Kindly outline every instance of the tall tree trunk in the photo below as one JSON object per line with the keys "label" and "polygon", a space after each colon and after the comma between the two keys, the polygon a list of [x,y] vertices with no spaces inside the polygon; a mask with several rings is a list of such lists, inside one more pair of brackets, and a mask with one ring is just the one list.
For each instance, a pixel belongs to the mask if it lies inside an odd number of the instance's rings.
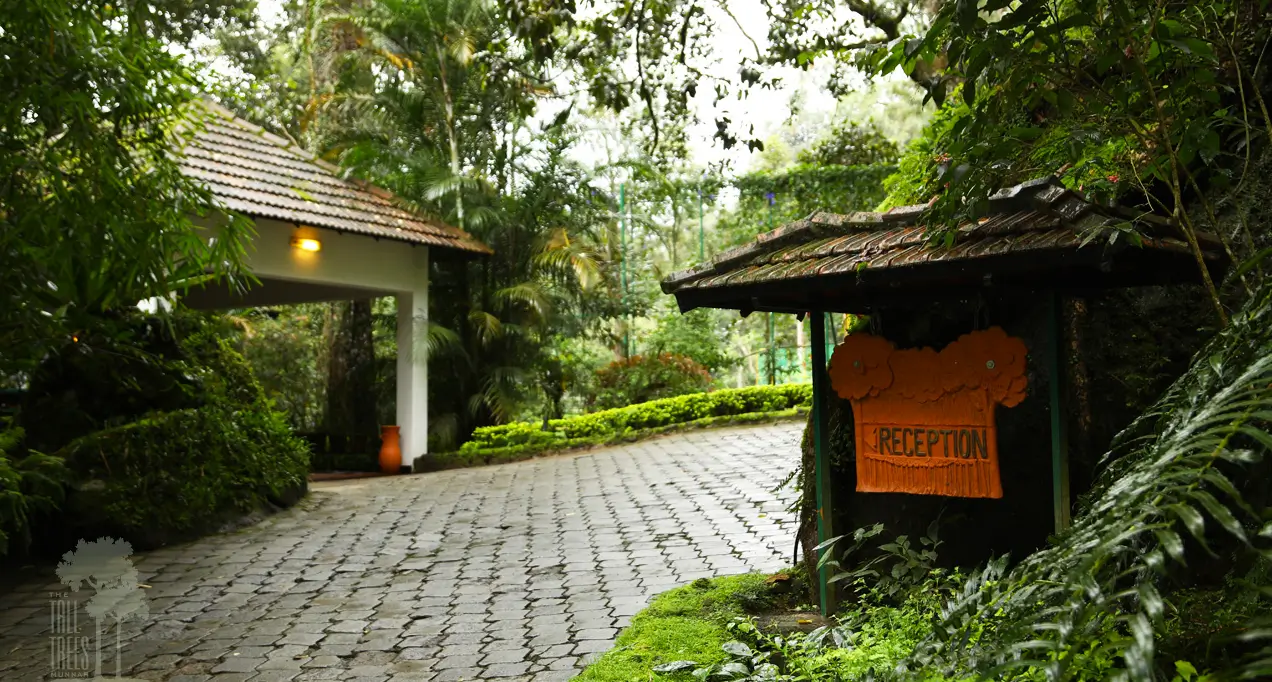
{"label": "tall tree trunk", "polygon": [[[440,82],[444,98],[444,105],[450,156],[450,169],[454,177],[458,179],[460,172],[460,162],[454,111],[454,106],[448,82],[445,50],[439,42],[437,49],[437,54],[439,66]],[[463,187],[458,187],[456,193],[457,220],[459,228],[464,229]]]}
{"label": "tall tree trunk", "polygon": [[326,409],[324,420],[326,430],[342,434],[375,435],[377,428],[376,403],[374,388],[375,374],[372,328],[371,299],[360,299],[355,301],[334,303],[331,328]]}

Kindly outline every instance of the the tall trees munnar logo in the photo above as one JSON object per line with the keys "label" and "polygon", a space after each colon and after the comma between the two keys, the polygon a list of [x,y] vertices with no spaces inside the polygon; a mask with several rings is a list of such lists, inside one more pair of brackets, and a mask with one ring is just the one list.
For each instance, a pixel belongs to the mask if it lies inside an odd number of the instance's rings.
{"label": "the tall trees munnar logo", "polygon": [[51,604],[51,652],[52,676],[58,678],[102,678],[103,630],[113,627],[115,638],[115,679],[121,679],[122,638],[121,633],[124,623],[131,620],[143,620],[150,616],[145,595],[136,569],[130,560],[132,548],[128,542],[111,538],[101,538],[93,541],[80,540],[75,550],[65,554],[55,570],[60,580],[71,589],[73,595],[80,593],[82,587],[92,588],[93,593],[84,605],[84,611],[94,622],[94,639],[84,634],[79,629],[79,600],[64,594],[55,594]]}

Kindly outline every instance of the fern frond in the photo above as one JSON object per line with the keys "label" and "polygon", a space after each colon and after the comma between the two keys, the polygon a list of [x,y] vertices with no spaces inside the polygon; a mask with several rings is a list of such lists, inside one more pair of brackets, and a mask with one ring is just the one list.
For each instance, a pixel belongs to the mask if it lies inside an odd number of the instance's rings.
{"label": "fern frond", "polygon": [[[1075,657],[1092,646],[1104,646],[1122,659],[1128,679],[1151,680],[1155,674],[1155,624],[1161,621],[1164,603],[1156,585],[1172,564],[1183,565],[1187,558],[1186,534],[1204,549],[1223,538],[1264,552],[1269,540],[1249,532],[1263,523],[1231,479],[1235,473],[1265,458],[1272,446],[1272,290],[1265,288],[1227,330],[1200,352],[1189,371],[1149,410],[1115,440],[1114,455],[1085,500],[1072,526],[1053,547],[1037,552],[999,578],[995,563],[971,579],[961,597],[947,605],[931,638],[918,648],[906,665],[909,669],[932,668],[951,676],[974,675],[982,679],[1009,679],[1024,667],[1042,671],[1052,680],[1073,679]],[[1272,665],[1269,648],[1236,672],[1252,679]],[[1265,642],[1271,632],[1250,628],[1245,636]]]}

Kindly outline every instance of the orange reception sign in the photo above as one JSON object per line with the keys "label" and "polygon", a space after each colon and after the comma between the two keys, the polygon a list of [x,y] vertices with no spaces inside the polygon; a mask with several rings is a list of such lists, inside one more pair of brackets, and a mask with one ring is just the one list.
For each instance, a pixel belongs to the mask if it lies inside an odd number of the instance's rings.
{"label": "orange reception sign", "polygon": [[938,353],[930,348],[897,350],[889,340],[868,334],[852,334],[834,350],[829,367],[830,382],[838,395],[853,402],[858,492],[900,492],[961,497],[1002,498],[994,408],[999,404],[1012,408],[1025,398],[1027,349],[1021,339],[1008,336],[1001,328],[993,327],[962,336]]}

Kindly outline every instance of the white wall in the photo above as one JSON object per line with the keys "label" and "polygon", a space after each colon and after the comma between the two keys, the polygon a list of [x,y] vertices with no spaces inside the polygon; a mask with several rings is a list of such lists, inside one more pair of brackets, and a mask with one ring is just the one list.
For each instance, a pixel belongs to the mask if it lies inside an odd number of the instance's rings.
{"label": "white wall", "polygon": [[[394,295],[398,301],[397,423],[401,427],[402,465],[411,466],[416,458],[427,454],[427,370],[425,341],[427,335],[429,250],[424,246],[311,227],[300,227],[270,219],[258,219],[256,223],[257,235],[244,263],[257,277],[328,286],[343,286],[365,290],[368,296]],[[290,244],[293,238],[318,239],[322,245],[319,252],[301,251]]]}
{"label": "white wall", "polygon": [[[413,273],[416,266],[416,253],[427,252],[427,246],[413,246],[406,243],[310,227],[297,227],[270,219],[256,220],[258,234],[245,264],[256,274],[275,278],[332,285],[343,285],[392,293],[411,291],[416,284]],[[307,252],[295,248],[290,244],[293,237],[318,239],[323,247],[317,252]]]}
{"label": "white wall", "polygon": [[426,345],[428,322],[428,288],[429,252],[421,247],[413,253],[412,288],[397,295],[397,344],[398,348],[397,371],[396,407],[401,433],[403,465],[412,466],[416,458],[427,454],[428,400],[427,352]]}

